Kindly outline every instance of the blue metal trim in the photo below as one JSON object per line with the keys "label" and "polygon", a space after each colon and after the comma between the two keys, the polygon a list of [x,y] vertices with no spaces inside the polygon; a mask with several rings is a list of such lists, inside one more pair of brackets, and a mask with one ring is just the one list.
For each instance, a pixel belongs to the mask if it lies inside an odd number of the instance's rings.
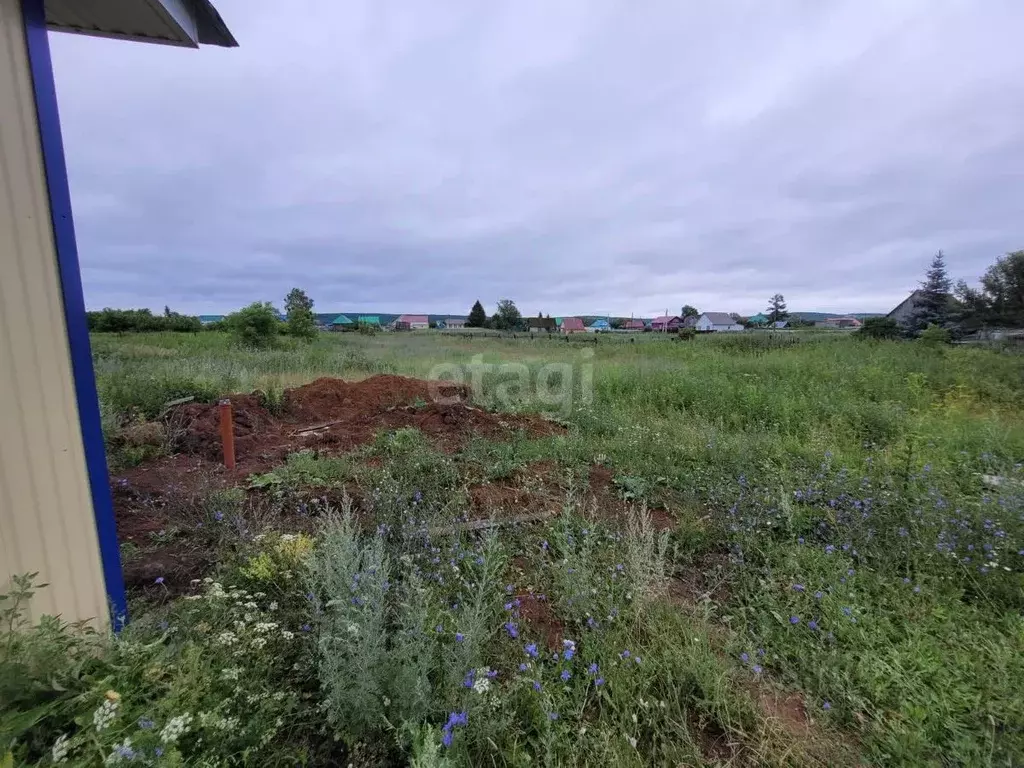
{"label": "blue metal trim", "polygon": [[115,632],[127,621],[126,596],[113,508],[90,344],[54,80],[46,26],[43,0],[22,0],[25,35],[35,98],[40,140],[47,184],[72,370],[106,590],[112,613],[111,617]]}

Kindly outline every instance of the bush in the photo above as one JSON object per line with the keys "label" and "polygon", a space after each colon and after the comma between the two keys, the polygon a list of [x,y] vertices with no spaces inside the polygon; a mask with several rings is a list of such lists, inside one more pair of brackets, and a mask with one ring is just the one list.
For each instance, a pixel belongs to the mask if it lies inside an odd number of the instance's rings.
{"label": "bush", "polygon": [[166,310],[163,316],[155,315],[148,309],[139,309],[121,310],[106,308],[102,310],[87,313],[87,323],[90,331],[116,333],[165,331],[194,333],[202,329],[202,325],[198,317],[184,315]]}
{"label": "bush", "polygon": [[696,332],[694,328],[688,327],[683,327],[678,330],[678,337],[680,340],[687,341],[692,340],[696,336]]}
{"label": "bush", "polygon": [[873,317],[865,319],[861,327],[856,333],[860,337],[875,339],[897,339],[901,334],[900,328],[896,321],[887,317]]}
{"label": "bush", "polygon": [[949,330],[934,324],[930,324],[926,329],[922,331],[919,337],[921,342],[932,346],[938,346],[950,343],[951,339]]}
{"label": "bush", "polygon": [[225,325],[239,343],[247,347],[259,348],[271,345],[279,332],[281,324],[276,311],[269,302],[254,302],[248,306],[228,316],[225,320]]}

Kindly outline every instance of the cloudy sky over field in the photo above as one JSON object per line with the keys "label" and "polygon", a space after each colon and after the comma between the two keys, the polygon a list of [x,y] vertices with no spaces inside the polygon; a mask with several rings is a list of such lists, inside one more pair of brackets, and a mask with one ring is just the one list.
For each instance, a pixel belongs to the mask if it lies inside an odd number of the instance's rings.
{"label": "cloudy sky over field", "polygon": [[945,249],[953,276],[975,279],[998,254],[1024,247],[1024,5],[1018,0],[682,2],[675,0],[343,0],[214,0],[242,47],[196,51],[60,35],[51,36],[87,303],[91,306],[170,306],[188,312],[225,312],[257,299],[277,302],[294,285],[306,288],[321,310],[466,312],[474,299],[514,298],[524,312],[658,315],[688,302],[706,310],[757,312],[772,292],[784,292],[791,310],[886,311],[914,287],[935,249]]}

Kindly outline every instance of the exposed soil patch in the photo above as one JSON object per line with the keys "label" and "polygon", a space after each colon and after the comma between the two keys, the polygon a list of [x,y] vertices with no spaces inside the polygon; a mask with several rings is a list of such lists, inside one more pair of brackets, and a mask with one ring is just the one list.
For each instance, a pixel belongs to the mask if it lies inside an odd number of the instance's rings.
{"label": "exposed soil patch", "polygon": [[524,623],[530,626],[533,635],[541,637],[549,650],[556,651],[561,650],[563,638],[564,629],[547,600],[534,593],[528,593],[517,596],[520,602],[518,610],[520,618]]}
{"label": "exposed soil patch", "polygon": [[[379,431],[411,427],[419,429],[444,450],[457,450],[472,436],[508,438],[519,429],[534,437],[555,434],[563,428],[537,416],[498,414],[470,406],[467,386],[428,381],[384,374],[357,382],[325,377],[284,393],[279,414],[267,409],[260,394],[231,395],[238,473],[245,474],[263,470],[279,462],[289,453],[308,448],[341,453],[372,440]],[[179,407],[170,415],[182,424],[179,449],[218,462],[222,454],[218,405],[190,403]]]}
{"label": "exposed soil patch", "polygon": [[560,474],[556,462],[545,460],[532,463],[516,471],[512,477],[473,485],[469,489],[471,518],[485,518],[495,514],[502,517],[502,513],[526,513],[559,512],[564,502],[567,486],[566,478]]}
{"label": "exposed soil patch", "polygon": [[668,600],[681,607],[692,608],[705,601],[710,600],[720,605],[725,604],[729,600],[728,582],[726,577],[729,561],[727,553],[707,553],[694,563],[681,567],[669,581],[668,588]]}
{"label": "exposed soil patch", "polygon": [[[590,468],[587,496],[592,502],[591,506],[600,518],[623,524],[632,516],[634,510],[638,505],[634,502],[628,502],[620,496],[613,481],[614,473],[611,468],[601,465],[595,465]],[[648,511],[656,530],[663,531],[675,527],[677,520],[665,510],[649,506]]]}

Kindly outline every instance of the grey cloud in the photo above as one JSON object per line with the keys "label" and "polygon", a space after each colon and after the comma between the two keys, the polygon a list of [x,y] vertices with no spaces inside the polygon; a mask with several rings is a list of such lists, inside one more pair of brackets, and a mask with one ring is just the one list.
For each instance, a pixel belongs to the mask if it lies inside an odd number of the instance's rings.
{"label": "grey cloud", "polygon": [[1024,246],[1018,221],[1024,204],[1024,94],[1018,86],[1024,52],[1015,38],[1024,10],[1014,2],[813,2],[682,4],[661,0],[638,6],[617,0],[393,2],[298,3],[222,0],[217,4],[242,47],[188,51],[58,35],[52,41],[88,303],[225,311],[255,299],[279,300],[292,285],[305,286],[323,309],[465,312],[474,299],[515,298],[524,312],[654,314],[689,302],[710,309],[755,312],[776,290],[786,294],[791,309],[886,310],[916,284],[933,250],[944,248],[956,276],[975,277],[1001,252]]}

